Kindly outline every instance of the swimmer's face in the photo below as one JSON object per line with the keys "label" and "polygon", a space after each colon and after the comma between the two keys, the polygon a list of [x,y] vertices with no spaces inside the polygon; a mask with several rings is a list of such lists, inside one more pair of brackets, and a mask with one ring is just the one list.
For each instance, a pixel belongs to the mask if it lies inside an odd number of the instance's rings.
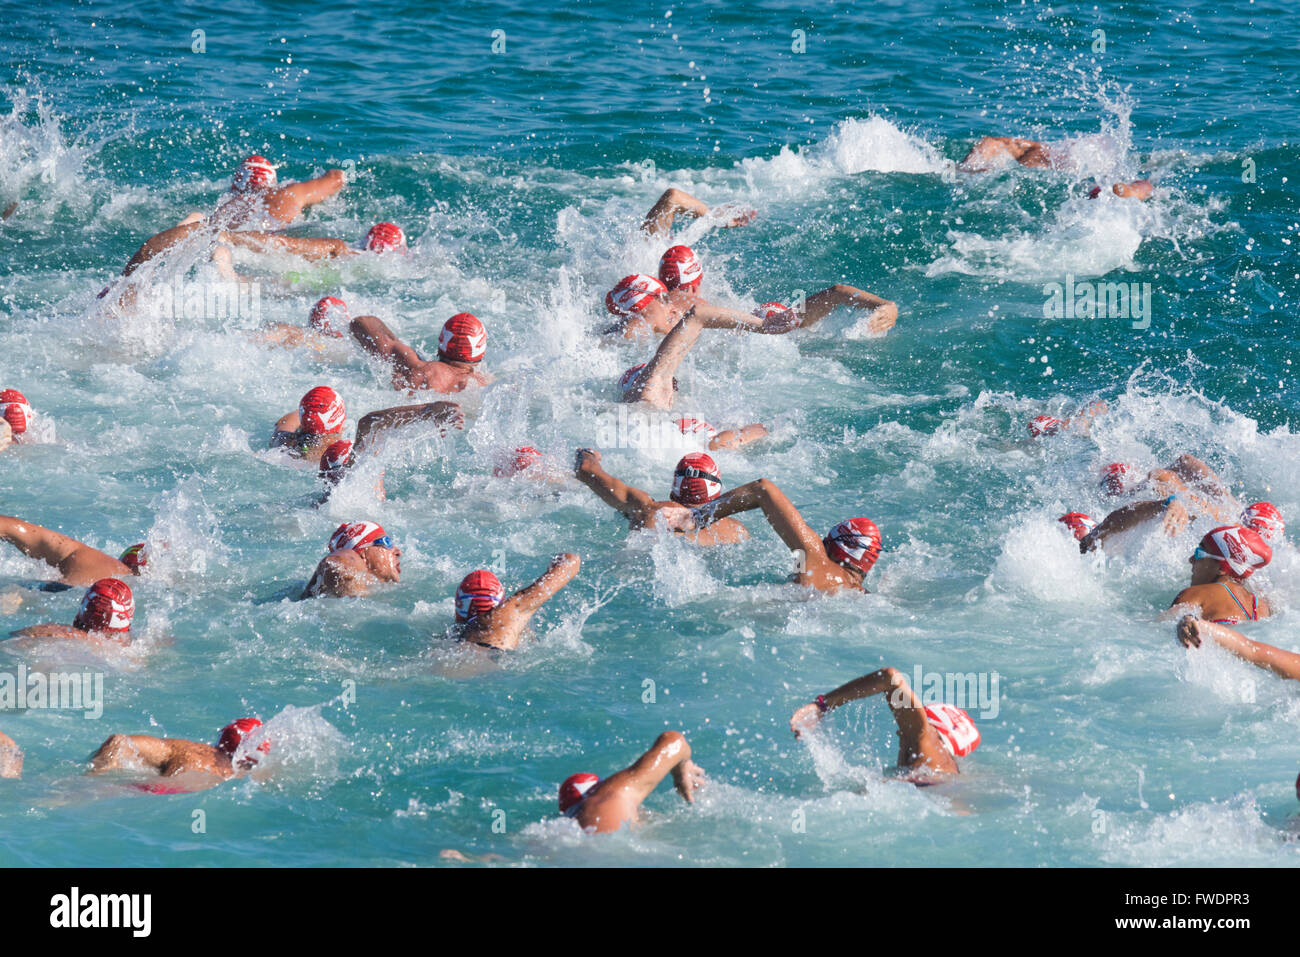
{"label": "swimmer's face", "polygon": [[0,451],[12,444],[13,440],[12,428],[6,420],[0,418]]}
{"label": "swimmer's face", "polygon": [[1211,558],[1198,558],[1194,556],[1189,558],[1192,574],[1191,580],[1192,584],[1204,584],[1213,582],[1218,577],[1220,570],[1218,560]]}
{"label": "swimmer's face", "polygon": [[364,549],[364,555],[369,569],[382,580],[395,582],[400,580],[400,563],[401,551],[400,547],[386,548],[372,546]]}

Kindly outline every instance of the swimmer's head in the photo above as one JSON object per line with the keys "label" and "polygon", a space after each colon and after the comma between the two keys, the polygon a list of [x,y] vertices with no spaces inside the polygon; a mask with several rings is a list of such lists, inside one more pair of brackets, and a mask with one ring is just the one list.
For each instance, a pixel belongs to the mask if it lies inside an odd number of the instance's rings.
{"label": "swimmer's head", "polygon": [[1100,487],[1109,495],[1119,495],[1125,493],[1127,477],[1131,470],[1129,465],[1121,463],[1110,463],[1101,469],[1100,480]]}
{"label": "swimmer's head", "polygon": [[497,477],[510,477],[523,471],[542,459],[542,453],[533,446],[524,446],[515,449],[494,467],[493,474]]}
{"label": "swimmer's head", "polygon": [[668,249],[661,258],[659,265],[659,278],[667,289],[672,290],[680,288],[690,291],[697,290],[702,280],[703,270],[698,258],[690,247],[683,245],[676,245]]}
{"label": "swimmer's head", "polygon": [[598,775],[588,772],[572,774],[560,785],[558,800],[559,810],[567,816],[571,816],[576,813],[590,790],[596,786],[601,780]]}
{"label": "swimmer's head", "polygon": [[331,484],[337,484],[345,475],[347,471],[355,462],[353,441],[341,440],[330,445],[323,453],[319,463],[319,475]]}
{"label": "swimmer's head", "polygon": [[722,493],[722,485],[717,465],[711,457],[702,453],[693,453],[685,456],[678,462],[674,472],[674,479],[670,497],[672,501],[691,507],[704,504],[717,498]]}
{"label": "swimmer's head", "polygon": [[455,617],[457,622],[463,623],[468,622],[500,605],[504,599],[505,593],[503,585],[494,573],[488,570],[476,570],[465,577],[457,588],[455,599]]}
{"label": "swimmer's head", "polygon": [[327,386],[317,386],[304,395],[299,404],[300,426],[301,431],[309,435],[326,435],[341,431],[346,421],[346,411],[343,401],[333,389]]}
{"label": "swimmer's head", "polygon": [[124,634],[129,633],[134,613],[134,603],[131,589],[119,579],[107,578],[95,582],[86,593],[74,621],[74,627],[85,631]]}
{"label": "swimmer's head", "polygon": [[408,248],[406,238],[402,229],[395,224],[388,222],[380,222],[370,228],[364,242],[364,248],[368,251],[379,253],[391,251],[406,253]]}
{"label": "swimmer's head", "polygon": [[665,285],[653,277],[641,273],[623,277],[615,287],[608,292],[605,300],[607,309],[612,314],[628,317],[644,311],[649,305],[656,301],[666,301],[668,291]]}
{"label": "swimmer's head", "polygon": [[[247,717],[239,719],[222,729],[216,746],[218,751],[233,759],[246,737],[256,729],[264,726],[258,718]],[[245,770],[258,763],[257,756],[248,753],[240,762]],[[256,752],[266,753],[270,752],[271,742],[267,739],[259,743]]]}
{"label": "swimmer's head", "polygon": [[1269,541],[1281,541],[1285,533],[1285,524],[1279,510],[1272,504],[1268,502],[1256,502],[1246,507],[1240,515],[1240,524],[1257,532],[1265,539]]}
{"label": "swimmer's head", "polygon": [[1069,528],[1076,540],[1082,540],[1096,527],[1097,522],[1083,512],[1070,512],[1060,517],[1057,521]]}
{"label": "swimmer's head", "polygon": [[4,418],[0,417],[0,451],[13,443],[13,434],[11,426]]}
{"label": "swimmer's head", "polygon": [[[647,363],[641,363],[630,368],[624,372],[620,378],[618,385],[621,392],[625,394],[629,392],[637,383],[643,371],[647,368]],[[672,381],[674,393],[678,391],[678,383],[675,376]]]}
{"label": "swimmer's head", "polygon": [[25,396],[17,390],[11,389],[0,390],[0,414],[8,423],[14,436],[22,435],[28,428],[33,418],[33,411]]}
{"label": "swimmer's head", "polygon": [[235,174],[232,186],[233,191],[242,193],[256,190],[274,188],[277,184],[277,177],[275,169],[267,159],[259,155],[252,155],[241,163]]}
{"label": "swimmer's head", "polygon": [[1272,559],[1272,549],[1259,533],[1252,529],[1235,525],[1225,525],[1211,530],[1202,539],[1189,561],[1194,565],[1202,559],[1213,559],[1220,573],[1240,581],[1247,579],[1257,570],[1266,566]]}
{"label": "swimmer's head", "polygon": [[874,522],[863,516],[842,522],[835,526],[822,541],[828,556],[839,565],[848,567],[859,572],[864,576],[868,573],[878,558],[881,550],[881,533]]}
{"label": "swimmer's head", "polygon": [[1036,417],[1026,424],[1031,436],[1036,438],[1055,435],[1060,432],[1063,427],[1062,421],[1052,416],[1042,415]]}
{"label": "swimmer's head", "polygon": [[792,309],[780,302],[770,302],[761,304],[751,314],[766,321],[781,318],[790,318],[797,327],[800,322]]}
{"label": "swimmer's head", "polygon": [[146,543],[137,543],[127,548],[118,559],[137,575],[141,574],[143,569],[148,565],[146,549]]}
{"label": "swimmer's head", "polygon": [[471,313],[458,313],[447,320],[441,331],[438,348],[439,358],[445,361],[476,363],[482,360],[486,351],[486,331],[481,321]]}
{"label": "swimmer's head", "polygon": [[394,548],[392,539],[381,526],[375,523],[363,522],[342,523],[329,539],[328,548],[330,553],[350,550],[360,552],[371,547]]}
{"label": "swimmer's head", "polygon": [[966,756],[975,750],[981,742],[981,735],[967,712],[960,708],[942,703],[925,706],[926,717],[937,732],[944,747],[954,757]]}
{"label": "swimmer's head", "polygon": [[324,335],[336,338],[343,338],[344,334],[341,330],[348,327],[350,320],[349,311],[344,301],[335,296],[326,296],[317,301],[309,315],[310,325]]}

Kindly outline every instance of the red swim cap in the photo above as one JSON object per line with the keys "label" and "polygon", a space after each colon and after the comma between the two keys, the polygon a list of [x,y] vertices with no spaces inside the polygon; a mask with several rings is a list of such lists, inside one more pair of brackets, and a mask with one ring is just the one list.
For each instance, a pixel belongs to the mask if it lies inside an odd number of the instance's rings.
{"label": "red swim cap", "polygon": [[456,610],[455,615],[457,622],[467,622],[491,610],[501,604],[505,596],[504,587],[494,573],[488,570],[477,570],[466,576],[457,588],[455,599]]}
{"label": "red swim cap", "polygon": [[1036,438],[1054,435],[1060,432],[1063,427],[1062,421],[1052,416],[1042,415],[1034,418],[1027,425],[1030,435]]}
{"label": "red swim cap", "polygon": [[659,280],[645,274],[634,274],[623,278],[606,296],[606,307],[611,314],[630,316],[643,310],[653,301],[666,297],[668,290]]}
{"label": "red swim cap", "polygon": [[354,464],[353,447],[353,442],[346,440],[340,440],[330,445],[323,454],[319,463],[319,474],[334,484],[341,480],[349,467]]}
{"label": "red swim cap", "polygon": [[1130,470],[1128,465],[1121,463],[1112,463],[1107,465],[1102,469],[1100,483],[1104,491],[1110,495],[1119,495],[1125,491],[1126,477]]}
{"label": "red swim cap", "polygon": [[837,524],[822,541],[829,557],[838,564],[847,565],[865,574],[869,571],[878,558],[881,548],[881,534],[875,523],[868,518],[858,517]]}
{"label": "red swim cap", "polygon": [[685,456],[677,463],[670,497],[672,501],[689,506],[697,506],[713,500],[721,494],[722,486],[718,468],[712,457],[702,453],[693,453]]}
{"label": "red swim cap", "polygon": [[328,544],[329,553],[352,550],[358,552],[380,540],[388,537],[384,529],[376,523],[368,522],[342,523],[332,535]]}
{"label": "red swim cap", "polygon": [[[761,304],[751,314],[763,320],[769,320],[793,314],[794,310],[780,302],[770,302]],[[795,316],[795,324],[798,325],[802,321]]]}
{"label": "red swim cap", "polygon": [[981,744],[981,735],[968,713],[962,709],[951,705],[941,703],[924,707],[925,713],[931,724],[939,734],[941,741],[946,749],[955,757],[967,756]]}
{"label": "red swim cap", "polygon": [[560,785],[558,802],[560,811],[567,815],[573,814],[589,792],[601,780],[598,775],[587,772],[581,772],[570,776]]}
{"label": "red swim cap", "polygon": [[390,222],[383,222],[372,226],[367,234],[364,245],[365,250],[381,253],[388,251],[397,251],[405,253],[407,249],[407,242],[404,233],[400,227]]}
{"label": "red swim cap", "polygon": [[705,421],[689,417],[682,417],[673,421],[683,435],[699,435],[711,439],[716,435],[718,430],[713,426]]}
{"label": "red swim cap", "polygon": [[145,551],[147,543],[138,543],[127,548],[121,555],[119,560],[138,575],[148,564]]}
{"label": "red swim cap", "polygon": [[1257,532],[1267,540],[1279,540],[1283,538],[1285,533],[1285,524],[1279,510],[1269,502],[1257,502],[1246,507],[1239,518],[1242,525]]}
{"label": "red swim cap", "polygon": [[310,312],[309,319],[310,325],[321,333],[331,337],[342,338],[345,334],[339,329],[347,327],[350,322],[350,316],[346,304],[339,298],[332,296],[326,296],[317,301]]}
{"label": "red swim cap", "polygon": [[235,173],[232,189],[237,192],[242,192],[252,189],[269,188],[277,185],[277,175],[275,169],[267,159],[259,155],[252,155],[243,161]]}
{"label": "red swim cap", "polygon": [[15,389],[6,389],[0,392],[0,414],[9,424],[14,435],[19,435],[26,431],[33,417],[33,411],[24,394]]}
{"label": "red swim cap", "polygon": [[1096,527],[1097,522],[1083,512],[1070,512],[1060,517],[1058,521],[1068,527],[1076,539],[1081,541]]}
{"label": "red swim cap", "polygon": [[119,579],[105,578],[94,583],[86,593],[74,621],[74,627],[87,631],[121,634],[129,632],[134,613],[134,604],[131,589]]}
{"label": "red swim cap", "polygon": [[659,265],[659,278],[669,290],[679,288],[694,289],[698,287],[702,279],[702,267],[696,255],[690,247],[683,245],[676,245],[668,249],[661,258]]}
{"label": "red swim cap", "polygon": [[507,457],[506,461],[500,463],[494,467],[493,474],[497,477],[510,477],[524,470],[542,458],[542,453],[533,446],[525,446],[514,449],[513,458]]}
{"label": "red swim cap", "polygon": [[299,405],[299,411],[302,430],[311,435],[323,435],[341,431],[346,421],[346,411],[343,401],[332,388],[325,386],[317,386],[304,395]]}
{"label": "red swim cap", "polygon": [[1223,574],[1243,581],[1272,560],[1272,549],[1256,530],[1240,526],[1226,525],[1212,530],[1203,537],[1193,558],[1209,557],[1216,559]]}
{"label": "red swim cap", "polygon": [[[256,718],[240,718],[220,731],[217,749],[227,755],[233,757],[246,736],[255,729],[263,726],[263,722]],[[257,746],[257,751],[264,753],[269,752],[271,744],[269,740],[264,740]],[[250,761],[257,763],[255,758],[249,756]]]}
{"label": "red swim cap", "polygon": [[479,362],[484,356],[486,351],[486,331],[481,321],[471,313],[460,313],[453,316],[444,324],[440,336],[437,355],[443,360],[473,363]]}

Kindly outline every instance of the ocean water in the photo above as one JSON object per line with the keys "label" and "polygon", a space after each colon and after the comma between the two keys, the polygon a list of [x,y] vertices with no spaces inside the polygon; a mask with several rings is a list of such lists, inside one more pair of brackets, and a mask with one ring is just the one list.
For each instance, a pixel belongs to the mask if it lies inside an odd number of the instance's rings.
{"label": "ocean water", "polygon": [[[1095,470],[1111,460],[1151,467],[1190,451],[1214,466],[1245,502],[1266,498],[1298,517],[1294,310],[1299,291],[1296,21],[1283,3],[1081,6],[1046,4],[720,4],[427,5],[378,0],[364,5],[232,2],[202,9],[157,3],[5,4],[0,105],[0,206],[20,204],[0,229],[0,380],[30,397],[43,441],[0,454],[0,509],[115,552],[140,539],[167,543],[136,587],[136,645],[116,657],[0,644],[0,667],[84,668],[105,674],[102,718],[49,709],[0,714],[0,727],[27,751],[24,779],[0,784],[0,863],[12,865],[436,865],[445,849],[521,865],[1296,865],[1297,688],[1214,650],[1187,654],[1159,615],[1187,579],[1186,559],[1205,523],[1174,539],[1135,537],[1103,556],[1082,557],[1054,518],[1070,509],[1105,514]],[[610,427],[618,373],[649,355],[646,344],[601,342],[604,291],[628,271],[652,272],[666,242],[639,237],[638,219],[668,185],[759,212],[742,230],[683,224],[674,235],[700,252],[710,299],[745,307],[846,281],[896,300],[901,318],[886,338],[865,337],[849,313],[782,338],[707,333],[682,368],[679,408],[723,425],[765,422],[770,439],[717,457],[726,484],[773,478],[819,530],[857,514],[879,523],[886,546],[865,594],[812,598],[783,582],[791,557],[758,516],[746,545],[704,552],[650,534],[637,536],[581,486],[492,477],[501,450],[534,443],[559,471]],[[294,231],[356,239],[381,218],[406,228],[410,257],[307,268],[295,260],[236,262],[260,281],[257,316],[106,316],[95,296],[147,236],[217,201],[238,161],[254,151],[272,158],[285,181],[344,166],[353,180]],[[351,416],[406,401],[360,353],[270,350],[247,335],[263,321],[303,323],[312,301],[329,292],[383,319],[428,355],[447,316],[469,310],[486,321],[494,386],[463,398],[468,427],[447,440],[419,430],[398,437],[318,510],[315,475],[264,449],[272,422],[318,383],[339,389]],[[1000,695],[957,782],[921,791],[888,778],[896,740],[880,700],[842,708],[807,745],[789,735],[789,714],[820,692],[887,664],[910,674],[998,674]],[[86,757],[113,731],[213,740],[224,723],[259,714],[277,744],[257,775],[195,795],[151,796],[83,776]],[[556,785],[573,771],[623,768],[668,727],[684,731],[712,783],[691,808],[662,784],[638,830],[592,840],[555,814]],[[535,620],[536,641],[497,665],[477,666],[445,638],[456,584],[468,570],[493,564],[509,588],[531,581],[557,551],[580,552],[583,571]],[[339,521],[378,520],[403,546],[403,581],[363,599],[293,603]],[[1151,284],[1151,320],[1044,318],[1045,284],[1102,280]],[[47,568],[0,548],[5,631],[73,616],[79,594],[35,591]],[[1031,135],[1069,149],[1070,169],[958,174],[951,167],[981,134]],[[1278,612],[1248,633],[1294,650],[1298,554],[1285,543],[1257,580]],[[679,450],[602,447],[610,471],[665,497]],[[1024,422],[1107,400],[1093,433],[1031,443]],[[1157,184],[1150,203],[1085,199],[1087,185],[1144,175]],[[154,283],[213,279],[198,250],[154,271]],[[369,494],[379,464],[386,468],[387,501]]]}

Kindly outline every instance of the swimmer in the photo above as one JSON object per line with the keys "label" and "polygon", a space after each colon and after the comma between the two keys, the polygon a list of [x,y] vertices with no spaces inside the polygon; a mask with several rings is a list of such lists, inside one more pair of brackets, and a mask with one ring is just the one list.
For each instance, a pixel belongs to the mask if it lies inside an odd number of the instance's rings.
{"label": "swimmer", "polygon": [[[298,218],[306,207],[320,203],[341,191],[347,182],[344,170],[331,169],[318,178],[278,186],[276,169],[265,157],[254,155],[244,160],[236,171],[229,191],[213,216],[213,220],[226,228],[237,229],[252,223],[261,223],[271,228],[288,225]],[[204,213],[192,212],[182,220],[181,225],[206,220]]]}
{"label": "swimmer", "polygon": [[896,721],[899,740],[897,767],[905,773],[901,779],[918,786],[936,784],[960,772],[955,758],[970,754],[980,743],[980,733],[964,710],[948,704],[925,705],[909,684],[905,676],[895,668],[887,667],[848,682],[798,709],[791,718],[790,726],[796,737],[813,730],[826,713],[847,703],[882,693]]}
{"label": "swimmer", "polygon": [[630,531],[645,529],[665,528],[695,544],[705,546],[740,543],[750,537],[747,529],[738,520],[699,513],[698,507],[717,500],[722,491],[721,479],[716,464],[707,454],[696,453],[685,456],[677,463],[669,501],[657,501],[648,493],[630,486],[606,472],[602,466],[600,452],[590,449],[579,449],[576,454],[575,476],[603,501],[627,519]]}
{"label": "swimmer", "polygon": [[759,479],[725,493],[692,514],[700,520],[715,521],[739,512],[760,509],[773,529],[798,559],[798,568],[789,580],[793,583],[831,593],[845,588],[866,590],[864,580],[879,556],[881,548],[881,533],[873,521],[862,517],[848,519],[834,526],[825,538],[820,538],[777,485],[767,479]]}
{"label": "swimmer", "polygon": [[346,303],[338,297],[326,296],[317,301],[309,313],[308,326],[295,325],[287,323],[276,323],[265,326],[253,333],[254,339],[287,348],[308,346],[319,351],[333,341],[343,339],[351,321]]}
{"label": "swimmer", "polygon": [[659,736],[651,747],[634,764],[603,779],[592,773],[580,773],[569,776],[561,785],[559,791],[559,810],[566,816],[576,820],[585,833],[608,833],[618,831],[626,824],[634,826],[639,822],[639,808],[666,776],[672,775],[675,789],[687,803],[693,803],[695,795],[706,783],[705,772],[692,761],[692,750],[685,737],[679,731],[666,731]]}
{"label": "swimmer", "polygon": [[[172,778],[188,774],[183,791],[199,790],[248,773],[260,762],[257,755],[269,752],[272,743],[257,729],[264,726],[259,719],[249,717],[239,719],[221,730],[215,746],[177,738],[160,738],[144,735],[112,734],[91,757],[89,774],[101,774],[113,770],[144,771],[161,778]],[[160,787],[157,793],[171,793]]]}
{"label": "swimmer", "polygon": [[85,594],[72,626],[48,623],[29,627],[11,632],[12,638],[54,638],[96,642],[110,642],[121,645],[129,645],[131,640],[130,631],[134,615],[134,601],[130,587],[117,578],[105,578],[94,583]]}
{"label": "swimmer", "polygon": [[721,228],[733,228],[748,224],[756,215],[756,210],[745,210],[729,205],[710,209],[706,204],[682,190],[670,187],[659,198],[648,212],[641,226],[642,231],[651,236],[667,235],[679,214],[696,218],[712,217]]}
{"label": "swimmer", "polygon": [[1189,608],[1198,609],[1197,616],[1218,624],[1235,625],[1268,617],[1271,613],[1269,602],[1246,587],[1245,580],[1272,560],[1272,549],[1256,531],[1238,525],[1225,525],[1212,530],[1203,537],[1189,561],[1192,567],[1190,584],[1177,595],[1162,617],[1169,617],[1176,608],[1183,614]]}
{"label": "swimmer", "polygon": [[543,575],[529,585],[506,598],[503,586],[495,574],[488,570],[477,570],[466,576],[458,586],[455,597],[455,615],[459,640],[483,647],[501,650],[515,650],[519,645],[530,619],[550,599],[578,574],[581,563],[578,554],[566,553],[554,557]]}
{"label": "swimmer", "polygon": [[23,753],[15,741],[4,733],[0,731],[0,779],[21,779],[23,764]]}
{"label": "swimmer", "polygon": [[288,413],[277,421],[269,444],[271,448],[284,448],[291,456],[318,463],[326,448],[341,438],[346,421],[346,409],[343,401],[333,389],[327,386],[317,386],[303,396],[296,412]]}
{"label": "swimmer", "polygon": [[1200,648],[1207,637],[1238,657],[1260,668],[1271,671],[1282,678],[1300,681],[1300,654],[1280,649],[1262,642],[1254,641],[1225,625],[1199,618],[1193,615],[1185,615],[1179,621],[1176,628],[1177,639],[1186,649]]}
{"label": "swimmer", "polygon": [[[605,297],[606,310],[617,318],[615,322],[601,330],[602,335],[621,335],[625,338],[635,338],[646,333],[668,334],[693,306],[708,306],[701,300],[684,305],[671,303],[668,288],[659,280],[649,275],[635,274],[623,278]],[[792,313],[750,314],[711,306],[697,309],[705,328],[727,329],[767,334],[782,334],[799,325],[799,317]]]}
{"label": "swimmer", "polygon": [[370,522],[342,523],[330,538],[327,555],[320,561],[300,598],[327,597],[361,597],[370,594],[370,587],[380,582],[400,582],[400,563],[401,551],[381,526]]}
{"label": "swimmer", "polygon": [[[328,498],[329,490],[340,482],[356,464],[360,455],[369,451],[375,451],[376,444],[383,433],[421,422],[433,422],[442,426],[440,434],[445,437],[449,428],[463,429],[465,420],[460,406],[455,402],[441,401],[378,410],[368,413],[358,423],[355,442],[337,438],[322,451],[319,461],[319,475],[328,484],[322,502]],[[375,487],[377,500],[385,500],[382,469]]]}
{"label": "swimmer", "polygon": [[1054,436],[1066,431],[1071,431],[1085,435],[1089,434],[1094,419],[1108,411],[1108,404],[1104,401],[1095,401],[1072,417],[1062,419],[1046,415],[1040,415],[1029,421],[1026,427],[1032,438],[1039,438]]}
{"label": "swimmer", "polygon": [[341,239],[324,237],[300,237],[257,231],[224,231],[219,234],[220,241],[263,254],[292,254],[311,261],[325,260],[368,253],[383,254],[393,252],[405,255],[408,251],[407,240],[402,229],[393,223],[383,222],[371,227],[359,249]]}
{"label": "swimmer", "polygon": [[1110,536],[1133,528],[1147,521],[1159,520],[1166,535],[1173,536],[1181,532],[1195,518],[1205,515],[1222,522],[1232,521],[1239,510],[1239,505],[1219,476],[1202,461],[1184,453],[1167,468],[1151,470],[1144,481],[1134,484],[1128,480],[1133,469],[1123,463],[1112,463],[1104,467],[1101,474],[1101,487],[1108,496],[1148,490],[1160,497],[1135,502],[1112,511],[1080,541],[1080,552],[1085,553],[1103,545]]}
{"label": "swimmer", "polygon": [[[989,171],[1003,166],[1012,160],[1025,167],[1063,169],[1069,166],[1069,156],[1063,152],[1050,150],[1040,142],[1023,138],[985,136],[976,142],[966,156],[957,166],[958,171],[974,173]],[[1117,197],[1138,199],[1143,202],[1151,197],[1154,187],[1149,180],[1140,179],[1130,182],[1120,182],[1112,185],[1112,191]],[[1102,188],[1098,185],[1089,190],[1089,198],[1094,199],[1100,195]]]}
{"label": "swimmer", "polygon": [[437,360],[424,360],[408,345],[400,340],[377,316],[361,316],[351,321],[350,329],[353,336],[366,352],[382,360],[391,367],[391,381],[394,389],[412,392],[423,389],[446,394],[459,392],[471,385],[485,385],[493,381],[491,376],[479,371],[478,365],[486,354],[487,333],[481,321],[471,313],[459,313],[446,320],[440,333]]}
{"label": "swimmer", "polygon": [[62,584],[73,586],[86,586],[100,579],[126,577],[136,574],[135,570],[122,562],[99,550],[60,533],[14,517],[0,515],[0,539],[16,547],[27,556],[38,559],[58,570]]}
{"label": "swimmer", "polygon": [[[3,421],[11,441],[15,443],[23,443],[31,438],[29,430],[35,415],[31,406],[24,394],[14,389],[5,389],[0,392],[0,421]],[[0,450],[10,443],[0,435]]]}

